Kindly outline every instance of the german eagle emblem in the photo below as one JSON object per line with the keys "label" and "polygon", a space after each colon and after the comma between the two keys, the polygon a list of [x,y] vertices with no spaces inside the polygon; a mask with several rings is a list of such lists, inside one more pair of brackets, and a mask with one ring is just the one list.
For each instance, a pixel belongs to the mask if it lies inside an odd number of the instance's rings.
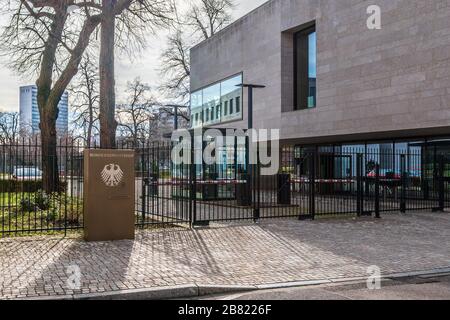
{"label": "german eagle emblem", "polygon": [[109,164],[104,167],[104,168],[101,173],[101,175],[102,179],[106,186],[111,187],[117,187],[121,182],[123,178],[124,174],[119,165],[113,164]]}

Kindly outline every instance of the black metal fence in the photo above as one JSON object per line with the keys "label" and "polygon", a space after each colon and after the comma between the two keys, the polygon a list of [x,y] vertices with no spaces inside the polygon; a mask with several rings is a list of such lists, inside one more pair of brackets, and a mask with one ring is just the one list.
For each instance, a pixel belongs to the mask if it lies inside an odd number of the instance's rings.
{"label": "black metal fence", "polygon": [[[443,210],[450,205],[450,154],[433,150],[416,149],[384,151],[377,149],[353,149],[325,151],[317,149],[309,150],[293,147],[284,147],[280,152],[280,166],[278,174],[267,176],[261,174],[262,165],[248,165],[238,159],[245,159],[245,147],[231,145],[215,151],[215,160],[220,159],[218,163],[206,164],[207,160],[187,165],[173,165],[171,155],[172,145],[159,144],[140,150],[142,183],[137,196],[137,205],[141,223],[189,223],[200,225],[214,222],[276,218],[286,218],[311,219],[328,216],[360,216],[369,215],[378,216],[382,213],[415,210]],[[191,162],[202,157],[203,149],[191,148]]]}
{"label": "black metal fence", "polygon": [[[129,143],[119,143],[119,149],[134,149],[136,153],[135,205],[136,227],[186,225],[200,225],[217,222],[281,218],[312,219],[329,216],[358,216],[369,215],[378,216],[384,213],[413,210],[443,210],[450,206],[450,153],[436,149],[418,148],[404,150],[356,149],[334,148],[330,150],[318,148],[310,149],[284,146],[279,153],[280,166],[277,174],[267,176],[262,174],[263,165],[259,164],[248,164],[247,145],[235,143],[216,150],[212,160],[203,158],[204,146],[189,148],[189,164],[174,164],[173,143],[149,143],[136,146]],[[57,162],[60,184],[58,191],[51,194],[42,191],[42,173],[41,148],[37,140],[27,141],[23,140],[17,143],[0,145],[0,236],[44,232],[65,232],[83,227],[83,146],[66,140],[59,142]]]}
{"label": "black metal fence", "polygon": [[56,192],[48,193],[43,192],[42,175],[42,149],[38,138],[30,140],[23,139],[13,143],[0,145],[0,236],[41,232],[44,233],[58,231],[66,232],[73,229],[80,229],[83,225],[83,171],[82,146],[65,140],[60,140],[57,149],[57,156],[50,159],[58,168],[59,187]]}

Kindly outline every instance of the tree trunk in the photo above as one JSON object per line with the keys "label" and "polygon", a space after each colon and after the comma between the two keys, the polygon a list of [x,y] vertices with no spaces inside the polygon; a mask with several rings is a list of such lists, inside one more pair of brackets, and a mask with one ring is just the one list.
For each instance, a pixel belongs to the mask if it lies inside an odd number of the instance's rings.
{"label": "tree trunk", "polygon": [[115,119],[115,82],[114,59],[115,25],[115,16],[114,7],[117,0],[103,0],[102,4],[104,16],[101,23],[101,42],[99,68],[100,70],[100,131],[101,149],[112,149],[116,147],[116,135],[117,123]]}
{"label": "tree trunk", "polygon": [[49,101],[40,116],[40,123],[42,151],[43,189],[48,194],[59,191],[59,178],[58,165],[57,142],[56,120],[58,112],[57,106],[50,105]]}
{"label": "tree trunk", "polygon": [[52,36],[47,41],[45,49],[42,55],[42,59],[40,67],[40,74],[36,83],[38,92],[37,93],[38,106],[40,117],[41,145],[42,171],[43,189],[48,194],[59,191],[59,180],[57,148],[57,143],[56,120],[58,116],[58,106],[61,95],[51,98],[53,77],[53,69],[59,40],[62,36],[64,27],[67,17],[65,7],[57,9],[58,13],[50,28]]}

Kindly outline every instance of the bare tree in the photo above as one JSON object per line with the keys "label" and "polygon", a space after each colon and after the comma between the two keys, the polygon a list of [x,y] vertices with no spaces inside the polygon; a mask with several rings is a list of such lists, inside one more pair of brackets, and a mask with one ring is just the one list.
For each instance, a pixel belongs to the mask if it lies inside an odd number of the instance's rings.
{"label": "bare tree", "polygon": [[19,134],[19,113],[15,112],[0,112],[0,141],[3,143],[13,144],[16,141]]}
{"label": "bare tree", "polygon": [[99,84],[98,67],[92,60],[91,55],[86,54],[81,63],[79,69],[80,70],[75,82],[71,85],[70,90],[73,99],[72,108],[75,115],[73,121],[72,121],[75,128],[83,130],[82,138],[85,142],[86,147],[90,149],[95,133],[99,132],[98,120],[99,118]]}
{"label": "bare tree", "polygon": [[231,11],[234,6],[233,0],[199,0],[199,3],[193,5],[187,16],[187,24],[191,26],[196,33],[201,33],[202,39],[207,39],[228,25],[232,21]]}
{"label": "bare tree", "polygon": [[[11,16],[10,21],[3,30],[1,48],[11,59],[10,67],[20,73],[37,74],[38,100],[39,107],[42,150],[43,186],[46,192],[58,191],[59,179],[58,170],[56,121],[58,117],[58,104],[62,95],[77,72],[84,52],[88,46],[92,35],[99,25],[103,23],[102,40],[102,50],[104,57],[100,59],[102,67],[100,71],[104,82],[102,92],[104,96],[101,102],[104,126],[109,140],[114,140],[115,132],[110,132],[114,127],[114,79],[113,60],[114,50],[107,52],[114,44],[114,34],[117,29],[125,48],[128,41],[132,41],[160,21],[166,11],[168,1],[160,0],[103,0],[101,4],[96,0],[0,0],[4,8]],[[134,44],[140,44],[143,40],[135,40]],[[116,24],[115,16],[120,16]]]}
{"label": "bare tree", "polygon": [[172,11],[172,5],[171,1],[163,0],[102,0],[102,9],[104,16],[101,24],[100,67],[100,125],[101,147],[106,149],[115,147],[117,123],[115,119],[115,72],[114,67],[115,51],[115,47],[121,48],[128,52],[138,50],[145,45],[146,31],[153,31],[154,27],[167,22],[168,16]]}
{"label": "bare tree", "polygon": [[131,138],[135,146],[139,145],[140,142],[150,139],[154,131],[157,127],[157,115],[154,107],[156,104],[155,99],[151,96],[149,84],[142,83],[140,79],[136,78],[133,82],[128,82],[126,92],[128,96],[126,103],[122,104],[117,107],[117,115],[119,122],[119,129],[123,136]]}
{"label": "bare tree", "polygon": [[163,52],[161,56],[161,74],[164,75],[164,80],[160,88],[164,92],[171,98],[179,99],[186,101],[190,91],[190,66],[189,51],[193,44],[200,41],[208,39],[229,24],[232,19],[231,12],[234,6],[233,0],[197,0],[188,11],[186,17],[177,20],[173,25],[172,31],[167,38],[167,47]]}
{"label": "bare tree", "polygon": [[[76,74],[83,54],[89,43],[91,36],[101,21],[100,9],[96,1],[56,0],[3,0],[7,11],[11,17],[2,34],[2,48],[11,60],[10,67],[20,73],[37,74],[36,84],[38,89],[37,97],[40,115],[40,125],[42,150],[43,186],[46,192],[57,191],[59,186],[56,121],[59,113],[58,106],[61,97],[72,79]],[[70,15],[74,9],[79,9],[79,14]]]}
{"label": "bare tree", "polygon": [[167,47],[163,52],[161,56],[161,73],[166,78],[160,88],[161,90],[171,97],[182,100],[186,100],[190,92],[190,65],[189,54],[190,46],[185,39],[183,31],[177,26],[173,33],[168,36],[167,41]]}
{"label": "bare tree", "polygon": [[[160,116],[160,120],[166,119],[169,118],[173,119],[173,124],[171,128],[173,130],[175,126],[174,125],[176,120],[176,127],[179,129],[185,128],[185,129],[189,127],[190,121],[190,112],[188,107],[184,107],[180,105],[176,106],[168,107],[164,106],[160,107],[159,112]],[[162,121],[161,121],[160,125],[163,125]]]}

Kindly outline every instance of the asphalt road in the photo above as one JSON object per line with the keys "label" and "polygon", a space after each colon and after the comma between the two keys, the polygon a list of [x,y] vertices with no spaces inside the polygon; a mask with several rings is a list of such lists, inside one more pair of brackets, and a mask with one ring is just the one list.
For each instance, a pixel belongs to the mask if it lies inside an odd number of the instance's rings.
{"label": "asphalt road", "polygon": [[366,283],[353,283],[337,285],[327,285],[311,287],[281,289],[260,291],[237,294],[203,297],[200,300],[266,300],[450,300],[450,275],[438,277],[430,278],[426,277],[410,278],[383,281],[380,290],[368,290]]}

